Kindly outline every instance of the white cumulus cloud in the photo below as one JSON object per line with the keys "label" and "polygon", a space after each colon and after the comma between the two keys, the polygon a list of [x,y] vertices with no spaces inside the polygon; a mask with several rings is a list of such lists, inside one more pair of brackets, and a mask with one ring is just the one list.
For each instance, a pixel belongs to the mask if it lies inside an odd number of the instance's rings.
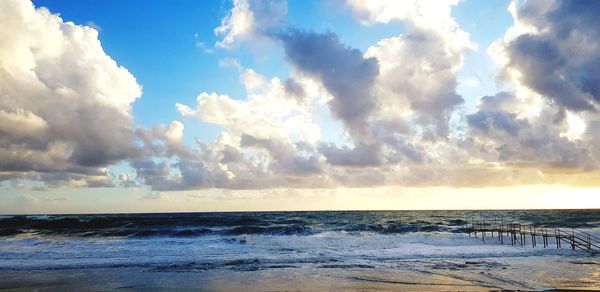
{"label": "white cumulus cloud", "polygon": [[76,182],[91,186],[110,184],[107,177],[101,182],[104,167],[114,162],[130,157],[135,151],[135,139],[131,126],[131,105],[141,94],[141,87],[131,73],[105,53],[98,38],[98,31],[91,27],[67,22],[44,8],[36,9],[30,1],[7,0],[0,3],[0,168],[5,178],[26,177],[51,181]]}

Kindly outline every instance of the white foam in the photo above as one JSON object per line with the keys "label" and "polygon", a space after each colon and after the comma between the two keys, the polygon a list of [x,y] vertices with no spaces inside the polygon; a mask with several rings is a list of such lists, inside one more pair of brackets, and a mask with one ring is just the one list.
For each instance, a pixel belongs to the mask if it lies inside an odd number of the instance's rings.
{"label": "white foam", "polygon": [[489,238],[485,244],[480,239],[463,234],[441,233],[417,233],[386,235],[367,233],[325,232],[307,236],[278,236],[256,235],[234,236],[208,236],[189,238],[146,238],[142,239],[120,238],[87,239],[79,238],[50,238],[33,235],[0,240],[0,269],[56,269],[89,267],[144,266],[152,267],[190,263],[219,265],[232,260],[257,260],[261,263],[284,263],[298,265],[311,265],[324,260],[353,264],[369,262],[372,266],[385,266],[387,262],[410,259],[441,258],[449,259],[487,257],[498,258],[530,256],[571,256],[579,253],[571,250],[525,246],[500,245],[495,238]]}

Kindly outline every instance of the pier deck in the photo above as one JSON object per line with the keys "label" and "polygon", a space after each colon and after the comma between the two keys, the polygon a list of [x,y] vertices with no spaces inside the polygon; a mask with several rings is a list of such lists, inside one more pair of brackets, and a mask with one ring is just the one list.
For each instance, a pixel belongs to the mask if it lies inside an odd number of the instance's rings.
{"label": "pier deck", "polygon": [[524,246],[530,244],[535,248],[540,242],[544,248],[553,247],[560,249],[565,245],[573,250],[578,249],[588,252],[591,256],[600,255],[600,238],[576,228],[550,228],[512,222],[508,223],[503,220],[482,220],[478,221],[466,221],[465,227],[470,236],[480,237],[484,241],[496,240],[501,244],[507,244]]}

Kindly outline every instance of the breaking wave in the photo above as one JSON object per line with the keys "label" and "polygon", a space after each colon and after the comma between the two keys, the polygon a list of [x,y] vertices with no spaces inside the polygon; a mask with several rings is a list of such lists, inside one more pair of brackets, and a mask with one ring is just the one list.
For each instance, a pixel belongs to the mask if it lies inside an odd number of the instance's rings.
{"label": "breaking wave", "polygon": [[127,237],[136,238],[159,237],[196,237],[216,235],[228,236],[251,235],[296,236],[306,236],[332,231],[351,233],[400,234],[419,232],[434,232],[463,233],[467,231],[467,221],[472,218],[495,220],[499,218],[508,221],[512,220],[550,227],[555,226],[589,228],[600,226],[600,212],[592,211],[568,211],[493,211],[487,212],[473,211],[405,211],[335,212],[259,212],[205,213],[125,214],[77,215],[21,215],[0,217],[0,237],[11,237],[27,234],[76,237]]}

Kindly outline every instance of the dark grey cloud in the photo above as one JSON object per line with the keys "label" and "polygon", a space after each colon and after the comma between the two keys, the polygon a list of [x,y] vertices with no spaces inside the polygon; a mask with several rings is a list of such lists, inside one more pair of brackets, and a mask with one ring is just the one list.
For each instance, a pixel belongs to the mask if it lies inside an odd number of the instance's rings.
{"label": "dark grey cloud", "polygon": [[600,12],[600,1],[576,1],[556,0],[554,1],[526,1],[517,13],[519,21],[535,27],[539,32],[523,34],[506,44],[506,48],[510,61],[507,68],[516,69],[522,73],[521,81],[527,86],[560,105],[572,110],[578,111],[595,109],[600,101],[600,34],[597,29],[600,25],[600,20],[597,16]]}
{"label": "dark grey cloud", "polygon": [[[541,39],[535,36],[523,35],[512,42],[509,48],[509,52],[511,57],[510,66],[518,69],[523,75],[522,79],[526,85],[534,89],[541,94],[572,110],[584,110],[593,108],[590,99],[583,95],[582,87],[578,85],[578,80],[572,80],[573,76],[569,74],[569,65],[566,56],[562,55],[557,46],[554,42]],[[565,75],[569,78],[565,80]]]}
{"label": "dark grey cloud", "polygon": [[214,185],[219,186],[223,185],[219,181],[215,181],[211,176],[212,175],[206,164],[202,161],[181,160],[173,166],[181,172],[181,178],[177,186],[178,189],[193,189],[205,186],[209,186]]}
{"label": "dark grey cloud", "polygon": [[503,91],[491,96],[484,96],[480,98],[478,106],[479,110],[488,112],[495,111],[501,111],[505,109],[507,105],[508,105],[514,101],[514,96],[512,92],[507,91]]}
{"label": "dark grey cloud", "polygon": [[138,179],[144,184],[152,187],[153,190],[160,191],[170,191],[194,189],[214,187],[219,185],[209,178],[210,173],[207,169],[203,161],[180,160],[174,163],[170,163],[164,160],[158,161],[154,161],[154,159],[148,159],[146,160],[136,160],[130,161],[130,166],[135,169]]}
{"label": "dark grey cloud", "polygon": [[426,161],[427,154],[425,149],[420,145],[416,143],[407,142],[401,137],[393,135],[389,135],[382,138],[383,143],[385,143],[387,151],[386,150],[384,154],[385,160],[388,164],[397,164],[401,163],[408,164],[420,164]]}
{"label": "dark grey cloud", "polygon": [[344,122],[349,129],[359,131],[364,130],[368,116],[377,107],[372,90],[380,69],[376,58],[364,58],[361,51],[350,47],[341,42],[336,34],[331,32],[323,33],[293,29],[289,29],[272,35],[282,41],[288,60],[301,71],[319,79],[325,87],[334,97],[329,104],[332,114]]}
{"label": "dark grey cloud", "polygon": [[306,95],[306,93],[302,85],[292,78],[287,78],[284,82],[284,88],[286,92],[286,93],[295,98],[298,102],[302,102]]}
{"label": "dark grey cloud", "polygon": [[339,147],[334,144],[322,144],[319,148],[320,152],[327,158],[327,162],[332,165],[337,166],[359,167],[378,166],[382,165],[382,153],[381,144],[367,144],[359,143],[352,148],[345,146]]}
{"label": "dark grey cloud", "polygon": [[219,162],[225,164],[233,163],[244,160],[244,154],[236,148],[232,146],[228,145],[224,145],[223,149],[221,152],[222,158],[219,159]]}
{"label": "dark grey cloud", "polygon": [[76,111],[76,115],[72,117],[68,107],[63,108],[62,113],[60,109],[53,109],[55,114],[61,114],[65,116],[69,116],[68,119],[58,121],[54,119],[49,120],[49,126],[48,131],[51,137],[60,141],[67,141],[73,146],[73,152],[70,158],[71,162],[76,165],[94,167],[109,165],[121,160],[135,157],[137,153],[136,138],[131,127],[131,117],[120,114],[114,107],[95,104],[88,107],[80,106]]}
{"label": "dark grey cloud", "polygon": [[170,169],[168,163],[164,161],[156,162],[151,159],[141,159],[139,160],[131,160],[129,163],[130,166],[136,170],[137,178],[143,183],[147,185],[153,186],[157,186],[162,185],[167,183],[167,179],[170,174]]}
{"label": "dark grey cloud", "polygon": [[480,111],[467,116],[467,122],[469,127],[474,130],[487,134],[497,131],[503,131],[513,136],[517,135],[520,130],[529,126],[526,120],[518,119],[514,113],[510,113],[499,111]]}
{"label": "dark grey cloud", "polygon": [[562,134],[567,128],[563,110],[550,107],[543,107],[539,116],[521,117],[516,113],[509,110],[511,103],[519,103],[515,96],[507,92],[500,92],[497,96],[483,96],[479,105],[480,110],[467,116],[467,121],[470,137],[478,140],[480,144],[469,149],[473,155],[478,154],[476,148],[486,149],[493,155],[485,159],[510,164],[517,166],[536,167],[541,169],[554,168],[574,168],[585,169],[591,167],[590,153],[585,144],[570,140]]}

